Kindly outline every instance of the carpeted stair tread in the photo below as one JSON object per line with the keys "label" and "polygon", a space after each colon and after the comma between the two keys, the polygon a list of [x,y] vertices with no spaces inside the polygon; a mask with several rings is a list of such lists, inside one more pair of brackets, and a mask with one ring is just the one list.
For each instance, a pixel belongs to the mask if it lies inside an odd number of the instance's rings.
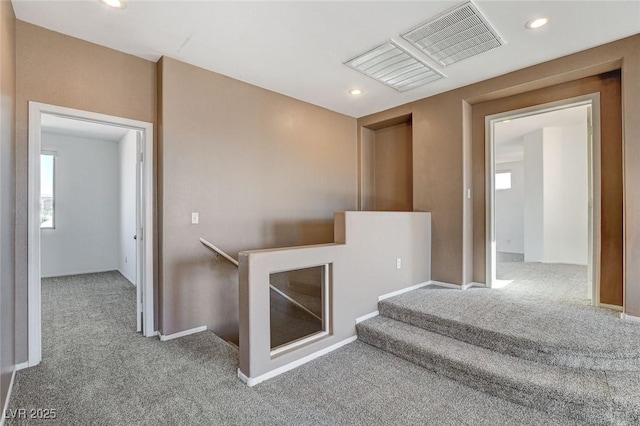
{"label": "carpeted stair tread", "polygon": [[553,414],[559,414],[578,421],[593,424],[632,424],[639,420],[640,402],[636,399],[613,399],[607,381],[606,372],[549,366],[496,352],[379,315],[357,325],[358,339],[423,367],[472,387],[513,402]]}
{"label": "carpeted stair tread", "polygon": [[559,366],[599,370],[640,371],[640,328],[637,324],[625,322],[609,313],[586,306],[576,306],[564,304],[551,304],[543,300],[521,300],[484,289],[454,290],[428,287],[379,302],[379,314],[485,348],[534,361]]}

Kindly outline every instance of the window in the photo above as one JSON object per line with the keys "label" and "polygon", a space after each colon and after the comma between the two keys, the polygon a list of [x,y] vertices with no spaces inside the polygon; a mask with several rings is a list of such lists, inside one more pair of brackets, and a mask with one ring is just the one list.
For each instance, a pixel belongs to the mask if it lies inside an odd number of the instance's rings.
{"label": "window", "polygon": [[40,189],[40,214],[41,218],[40,229],[51,229],[55,228],[54,223],[54,181],[55,159],[55,153],[49,152],[41,152],[41,168],[40,172],[41,176]]}
{"label": "window", "polygon": [[511,189],[511,173],[512,172],[509,171],[505,172],[497,172],[495,178],[495,189],[498,190],[504,190]]}

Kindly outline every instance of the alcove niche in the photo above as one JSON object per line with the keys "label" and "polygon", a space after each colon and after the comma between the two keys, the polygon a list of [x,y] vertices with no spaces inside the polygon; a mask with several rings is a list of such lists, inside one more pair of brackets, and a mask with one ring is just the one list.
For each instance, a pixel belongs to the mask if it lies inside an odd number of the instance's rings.
{"label": "alcove niche", "polygon": [[361,210],[368,211],[413,211],[413,154],[412,117],[411,113],[361,128]]}

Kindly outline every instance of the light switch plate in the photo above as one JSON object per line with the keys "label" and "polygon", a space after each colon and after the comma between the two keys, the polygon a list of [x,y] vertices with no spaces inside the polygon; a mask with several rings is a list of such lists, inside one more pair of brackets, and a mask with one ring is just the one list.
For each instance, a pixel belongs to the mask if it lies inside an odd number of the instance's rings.
{"label": "light switch plate", "polygon": [[191,217],[191,223],[194,224],[198,224],[199,222],[199,213],[197,212],[192,212]]}

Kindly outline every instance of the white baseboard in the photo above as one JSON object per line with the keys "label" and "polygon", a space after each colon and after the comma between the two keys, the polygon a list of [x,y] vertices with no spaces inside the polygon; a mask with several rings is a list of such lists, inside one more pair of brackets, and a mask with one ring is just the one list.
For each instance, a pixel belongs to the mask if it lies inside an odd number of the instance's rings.
{"label": "white baseboard", "polygon": [[163,335],[159,332],[160,340],[162,341],[166,341],[182,337],[200,332],[208,330],[206,325],[186,330],[172,334],[168,335]]}
{"label": "white baseboard", "polygon": [[378,301],[381,301],[385,299],[393,297],[398,295],[424,287],[430,284],[431,282],[430,280],[429,282],[425,282],[412,286],[408,287],[389,293],[378,296]]}
{"label": "white baseboard", "polygon": [[6,418],[5,414],[7,413],[9,403],[11,396],[15,378],[16,372],[16,370],[14,366],[6,398],[3,405],[3,410],[0,417],[0,426],[4,426]]}
{"label": "white baseboard", "polygon": [[15,367],[16,371],[19,371],[26,368],[30,367],[30,365],[28,361],[25,361],[25,362],[17,364],[16,365]]}
{"label": "white baseboard", "polygon": [[116,269],[95,270],[96,271],[85,271],[71,272],[59,274],[51,275],[42,275],[41,278],[52,278],[65,277],[77,275],[83,275],[94,274],[110,272],[119,272],[116,267]]}
{"label": "white baseboard", "polygon": [[126,275],[125,275],[123,271],[118,268],[117,271],[118,272],[133,286],[136,287],[136,283]]}
{"label": "white baseboard", "polygon": [[463,285],[462,285],[432,280],[427,283],[427,285],[432,285],[446,288],[464,290],[468,289],[472,287],[485,287],[485,284],[481,283],[474,282],[470,282]]}
{"label": "white baseboard", "polygon": [[623,311],[623,307],[621,306],[602,303],[601,303],[600,302],[599,307],[608,309],[622,312]]}
{"label": "white baseboard", "polygon": [[620,315],[621,319],[626,321],[633,322],[640,322],[640,317],[634,316],[629,315],[625,313],[621,313]]}
{"label": "white baseboard", "polygon": [[427,284],[432,285],[446,288],[457,289],[463,289],[461,285],[444,282],[431,280]]}
{"label": "white baseboard", "polygon": [[377,310],[375,311],[360,317],[356,318],[355,323],[357,324],[364,321],[377,316],[379,315],[379,311]]}
{"label": "white baseboard", "polygon": [[237,372],[238,378],[248,386],[252,387],[264,381],[296,368],[313,360],[319,357],[327,354],[345,345],[357,340],[357,336],[352,336],[333,345],[299,359],[288,364],[282,366],[262,375],[255,377],[248,377],[238,369]]}

